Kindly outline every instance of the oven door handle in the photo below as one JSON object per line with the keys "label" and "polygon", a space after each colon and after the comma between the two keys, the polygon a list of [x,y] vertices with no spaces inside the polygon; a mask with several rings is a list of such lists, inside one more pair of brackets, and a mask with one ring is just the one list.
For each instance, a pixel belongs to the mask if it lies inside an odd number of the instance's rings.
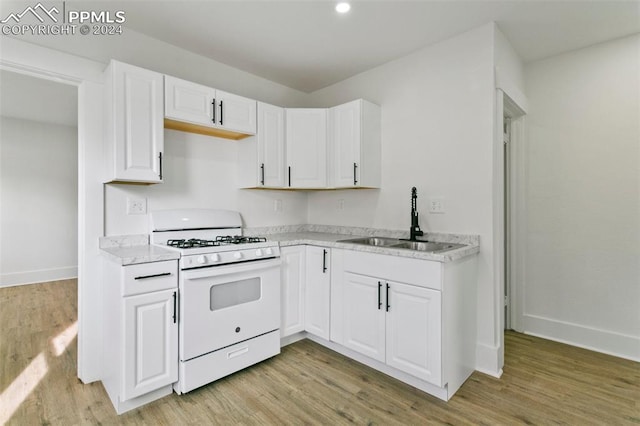
{"label": "oven door handle", "polygon": [[200,268],[181,271],[184,279],[189,280],[194,279],[215,277],[251,271],[259,271],[264,269],[275,268],[279,267],[282,263],[280,258],[273,258],[260,261],[254,261],[232,264]]}

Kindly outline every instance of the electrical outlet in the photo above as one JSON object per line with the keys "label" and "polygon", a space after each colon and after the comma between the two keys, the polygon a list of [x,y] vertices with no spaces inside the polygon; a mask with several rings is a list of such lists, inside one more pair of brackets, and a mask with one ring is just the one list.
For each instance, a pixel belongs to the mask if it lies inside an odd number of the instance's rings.
{"label": "electrical outlet", "polygon": [[147,214],[147,198],[127,198],[127,215],[140,215]]}
{"label": "electrical outlet", "polygon": [[345,201],[344,199],[339,199],[338,201],[337,208],[338,210],[342,210],[344,209]]}
{"label": "electrical outlet", "polygon": [[434,197],[429,199],[429,213],[434,214],[441,214],[445,213],[445,208],[444,199],[440,197]]}
{"label": "electrical outlet", "polygon": [[273,207],[275,212],[282,212],[282,201],[281,199],[278,199],[274,200],[274,207]]}

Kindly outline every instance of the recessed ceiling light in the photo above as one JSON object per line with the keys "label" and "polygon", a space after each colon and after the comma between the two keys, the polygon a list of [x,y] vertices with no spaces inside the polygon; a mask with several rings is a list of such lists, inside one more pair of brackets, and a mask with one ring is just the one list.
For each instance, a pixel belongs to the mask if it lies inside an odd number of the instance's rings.
{"label": "recessed ceiling light", "polygon": [[350,4],[345,2],[341,2],[336,5],[335,10],[339,13],[347,13],[350,9],[351,8]]}

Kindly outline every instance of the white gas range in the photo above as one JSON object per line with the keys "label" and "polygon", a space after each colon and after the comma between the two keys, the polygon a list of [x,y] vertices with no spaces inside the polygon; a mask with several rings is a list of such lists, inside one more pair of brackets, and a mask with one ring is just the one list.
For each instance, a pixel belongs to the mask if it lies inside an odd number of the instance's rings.
{"label": "white gas range", "polygon": [[278,244],[259,237],[242,237],[241,218],[238,212],[225,210],[182,209],[151,212],[151,243],[179,252],[179,380],[173,388],[179,394],[189,391],[280,353],[279,323],[280,319],[280,250]]}

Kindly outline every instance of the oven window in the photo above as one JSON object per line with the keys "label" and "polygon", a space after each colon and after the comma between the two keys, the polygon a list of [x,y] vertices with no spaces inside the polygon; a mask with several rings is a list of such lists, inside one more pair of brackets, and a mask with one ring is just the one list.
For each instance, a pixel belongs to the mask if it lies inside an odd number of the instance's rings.
{"label": "oven window", "polygon": [[261,296],[260,277],[251,278],[212,286],[210,290],[210,307],[211,311],[217,310],[258,300]]}

